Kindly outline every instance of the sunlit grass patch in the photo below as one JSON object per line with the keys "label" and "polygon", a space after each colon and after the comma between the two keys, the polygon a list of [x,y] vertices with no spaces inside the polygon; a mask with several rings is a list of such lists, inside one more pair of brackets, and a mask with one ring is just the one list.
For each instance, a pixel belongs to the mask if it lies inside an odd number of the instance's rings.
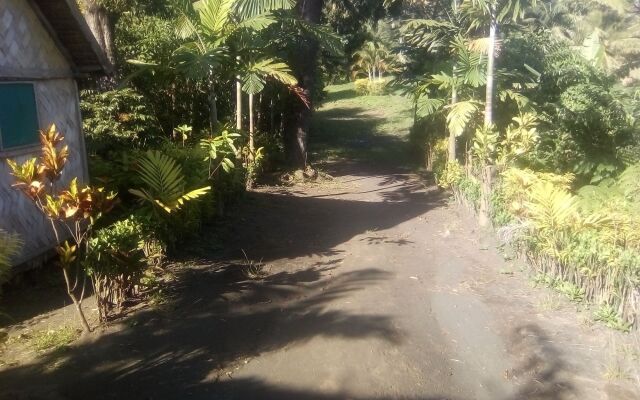
{"label": "sunlit grass patch", "polygon": [[66,326],[56,329],[48,329],[36,331],[32,333],[21,335],[26,342],[26,344],[37,352],[52,351],[56,351],[66,347],[76,340],[77,340],[80,335],[81,331],[76,328]]}

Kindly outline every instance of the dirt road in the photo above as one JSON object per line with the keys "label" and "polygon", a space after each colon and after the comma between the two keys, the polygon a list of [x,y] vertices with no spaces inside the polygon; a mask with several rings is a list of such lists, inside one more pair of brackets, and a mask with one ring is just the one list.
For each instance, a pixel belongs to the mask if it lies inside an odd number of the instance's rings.
{"label": "dirt road", "polygon": [[[584,324],[569,304],[558,299],[558,307],[545,306],[550,291],[532,287],[516,263],[504,261],[491,237],[478,230],[473,219],[422,178],[390,162],[363,161],[359,156],[353,161],[326,162],[322,167],[335,178],[320,183],[285,187],[265,186],[252,193],[240,208],[227,218],[226,228],[214,227],[184,253],[191,255],[175,268],[177,278],[170,302],[163,307],[144,310],[63,353],[44,356],[34,363],[1,370],[0,390],[9,390],[8,399],[25,392],[36,398],[90,399],[311,399],[315,400],[434,399],[639,399],[628,380],[604,379],[618,336],[596,325]],[[347,98],[336,101],[318,115],[324,126],[363,126],[373,116],[384,118],[384,110],[357,108]],[[342,137],[346,151],[362,152],[363,141],[373,148],[403,145],[404,130],[389,137],[377,131],[350,142]],[[222,251],[209,244],[224,242]]]}

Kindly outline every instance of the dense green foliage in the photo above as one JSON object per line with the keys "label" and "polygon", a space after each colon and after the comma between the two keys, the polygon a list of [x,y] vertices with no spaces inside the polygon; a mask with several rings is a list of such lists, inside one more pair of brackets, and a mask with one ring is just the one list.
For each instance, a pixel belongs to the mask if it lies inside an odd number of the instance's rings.
{"label": "dense green foliage", "polygon": [[99,308],[102,320],[106,320],[109,312],[114,308],[120,309],[125,301],[136,293],[140,285],[142,276],[146,266],[144,233],[142,223],[131,217],[114,223],[106,228],[98,230],[90,241],[88,248],[90,249],[85,262],[86,271],[92,278],[98,301],[104,302]]}
{"label": "dense green foliage", "polygon": [[[480,219],[492,218],[503,238],[519,249],[543,282],[559,290],[575,301],[587,300],[597,304],[596,318],[617,329],[627,330],[638,321],[639,310],[637,295],[640,285],[637,193],[638,165],[637,85],[634,71],[640,58],[635,46],[640,17],[631,12],[632,2],[558,0],[547,2],[511,2],[475,0],[460,0],[447,12],[448,4],[429,15],[407,21],[402,29],[410,56],[399,79],[412,90],[416,109],[416,121],[412,134],[413,141],[422,144],[426,166],[434,171],[440,185],[452,190],[456,198],[478,212]],[[492,42],[490,28],[479,15],[492,19],[499,27],[497,40]],[[495,75],[488,70],[492,54],[495,59]],[[489,6],[481,14],[476,7],[483,4]],[[491,9],[509,11],[493,15]],[[496,93],[493,98],[489,92],[490,83]]]}
{"label": "dense green foliage", "polygon": [[[538,272],[539,280],[561,290],[573,300],[598,302],[597,318],[625,331],[637,321],[640,249],[637,181],[640,156],[639,102],[637,89],[640,19],[628,0],[544,0],[323,1],[321,14],[313,16],[306,2],[285,0],[89,1],[108,16],[113,33],[114,77],[87,84],[81,101],[93,179],[119,194],[119,204],[89,242],[84,266],[103,302],[101,311],[117,308],[143,284],[144,270],[157,265],[206,223],[213,223],[230,202],[252,187],[264,168],[282,168],[282,161],[295,159],[294,168],[308,167],[306,142],[311,111],[325,95],[322,89],[327,81],[354,80],[355,92],[366,97],[388,91],[405,93],[414,102],[412,145],[441,186],[452,190],[456,198],[495,224]],[[74,251],[68,247],[61,254],[71,264]]]}

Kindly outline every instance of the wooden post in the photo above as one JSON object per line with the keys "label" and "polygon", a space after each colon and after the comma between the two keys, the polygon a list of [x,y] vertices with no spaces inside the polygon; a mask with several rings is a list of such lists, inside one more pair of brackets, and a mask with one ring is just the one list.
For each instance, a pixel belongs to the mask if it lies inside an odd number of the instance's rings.
{"label": "wooden post", "polygon": [[484,166],[482,170],[481,183],[480,203],[479,207],[478,220],[480,226],[485,227],[490,225],[490,203],[493,183],[496,171],[495,166],[489,165],[491,166]]}

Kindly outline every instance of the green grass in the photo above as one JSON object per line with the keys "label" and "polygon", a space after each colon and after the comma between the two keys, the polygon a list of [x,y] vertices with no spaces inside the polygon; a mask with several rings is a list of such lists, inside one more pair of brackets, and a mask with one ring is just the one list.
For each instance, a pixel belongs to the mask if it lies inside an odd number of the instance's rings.
{"label": "green grass", "polygon": [[352,83],[326,87],[327,96],[321,108],[317,110],[312,121],[310,142],[313,161],[340,159],[348,159],[365,160],[382,163],[407,164],[409,151],[408,134],[413,122],[411,101],[405,97],[394,93],[375,96],[360,96],[356,94]]}
{"label": "green grass", "polygon": [[37,331],[30,335],[29,334],[28,342],[30,346],[39,352],[48,351],[55,351],[66,347],[73,342],[80,336],[80,331],[76,328],[66,327],[62,327],[57,329],[52,329]]}

